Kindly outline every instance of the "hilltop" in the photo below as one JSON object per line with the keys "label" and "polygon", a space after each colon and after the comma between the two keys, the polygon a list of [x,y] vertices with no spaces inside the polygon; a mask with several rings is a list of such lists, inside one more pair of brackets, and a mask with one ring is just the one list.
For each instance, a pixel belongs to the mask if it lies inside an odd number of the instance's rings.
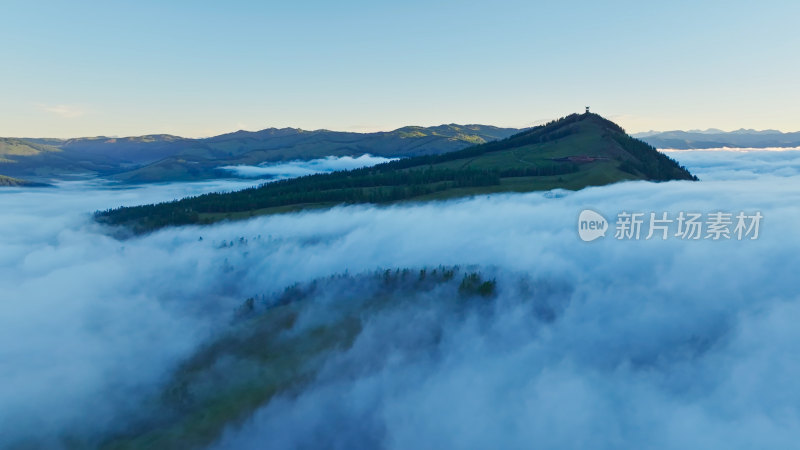
{"label": "hilltop", "polygon": [[290,160],[305,160],[330,156],[360,156],[367,153],[385,157],[403,157],[440,154],[510,136],[520,130],[482,125],[465,125],[449,124],[432,127],[404,127],[390,132],[359,133],[324,130],[309,131],[295,128],[270,128],[254,132],[240,131],[202,139],[193,139],[164,134],[133,137],[98,137],[67,139],[14,138],[0,138],[0,173],[16,177],[57,178],[79,175],[103,176],[125,183],[137,183],[196,180],[229,177],[230,173],[219,171],[220,166],[249,165]]}
{"label": "hilltop", "polygon": [[403,201],[423,201],[501,192],[524,192],[560,188],[576,190],[588,186],[603,185],[626,180],[666,181],[671,180],[697,180],[687,170],[646,143],[628,136],[619,126],[595,114],[571,115],[498,141],[477,145],[461,150],[439,155],[417,156],[362,169],[314,175],[268,183],[261,186],[225,194],[215,193],[159,204],[120,208],[97,213],[95,218],[102,223],[125,226],[135,233],[141,233],[172,225],[198,224],[306,209],[356,203],[382,204]]}

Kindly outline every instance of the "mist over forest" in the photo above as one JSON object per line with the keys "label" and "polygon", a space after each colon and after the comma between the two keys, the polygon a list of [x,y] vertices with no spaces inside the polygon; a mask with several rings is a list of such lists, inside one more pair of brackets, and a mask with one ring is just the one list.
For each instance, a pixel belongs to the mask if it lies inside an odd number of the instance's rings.
{"label": "mist over forest", "polygon": [[[243,309],[257,319],[291,288],[305,292],[292,324],[278,334],[284,340],[327,325],[352,324],[352,332],[299,365],[309,376],[303,384],[277,392],[242,418],[232,420],[201,446],[220,448],[408,448],[427,446],[467,448],[573,447],[633,447],[684,448],[701,442],[706,448],[792,447],[800,425],[800,392],[794,379],[800,363],[793,355],[800,332],[796,269],[799,265],[800,152],[697,152],[670,153],[703,181],[628,182],[580,190],[482,196],[450,201],[377,207],[365,205],[263,217],[206,226],[175,227],[120,241],[91,218],[95,210],[252,186],[259,180],[162,184],[122,189],[102,182],[63,182],[52,188],[8,188],[0,193],[0,282],[4,288],[0,305],[0,447],[24,444],[49,448],[92,447],[113,443],[162,416],[155,402],[187,361],[237,328]],[[612,220],[620,212],[759,211],[765,216],[758,240],[684,241],[679,239],[620,241],[610,236],[588,244],[579,240],[574,226],[579,212],[588,207]],[[241,378],[257,360],[223,355],[208,370],[208,376]],[[189,391],[202,399],[204,382],[198,377]],[[384,273],[405,281],[386,291]],[[419,285],[423,273],[441,282]],[[479,273],[480,283],[471,286],[471,273]],[[441,271],[456,270],[449,279]]]}

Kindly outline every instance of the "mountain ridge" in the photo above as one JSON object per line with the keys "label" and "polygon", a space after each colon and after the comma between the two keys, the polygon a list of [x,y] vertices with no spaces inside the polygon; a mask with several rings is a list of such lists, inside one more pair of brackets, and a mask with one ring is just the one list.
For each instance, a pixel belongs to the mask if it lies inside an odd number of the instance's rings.
{"label": "mountain ridge", "polygon": [[632,135],[658,148],[683,150],[698,149],[721,148],[787,148],[800,147],[800,132],[783,132],[776,130],[757,130],[744,128],[727,132],[715,129],[686,131],[678,130],[659,132],[653,131],[638,133]]}
{"label": "mountain ridge", "polygon": [[202,180],[223,177],[218,168],[222,166],[284,161],[295,159],[312,159],[330,156],[359,156],[367,153],[387,157],[405,157],[423,154],[439,154],[460,149],[474,144],[506,137],[520,130],[475,124],[467,125],[445,124],[432,127],[414,127],[411,134],[407,126],[386,132],[364,133],[323,130],[304,130],[297,128],[267,128],[253,132],[241,130],[212,137],[199,139],[160,134],[126,137],[113,137],[103,136],[67,139],[35,138],[0,138],[0,174],[18,177],[44,178],[78,174],[107,177],[125,183]]}

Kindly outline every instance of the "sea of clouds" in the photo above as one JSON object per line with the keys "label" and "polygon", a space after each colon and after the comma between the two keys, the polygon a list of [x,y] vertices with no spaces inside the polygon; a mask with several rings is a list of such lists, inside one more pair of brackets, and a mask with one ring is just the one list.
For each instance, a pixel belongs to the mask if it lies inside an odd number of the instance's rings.
{"label": "sea of clouds", "polygon": [[792,148],[744,149],[717,148],[719,149],[695,150],[669,150],[664,152],[671,157],[690,167],[694,173],[706,180],[732,180],[754,179],[764,175],[780,177],[794,177],[800,175],[800,149]]}
{"label": "sea of clouds", "polygon": [[[66,431],[91,435],[112,432],[144,409],[139,401],[157,389],[179,362],[228,323],[229,314],[244,298],[335,273],[358,273],[378,268],[470,264],[491,268],[498,277],[499,300],[489,323],[477,316],[439,317],[443,335],[433,351],[420,353],[412,344],[431,329],[427,311],[403,309],[368,319],[353,347],[332,356],[316,381],[299,395],[277,397],[240,426],[231,426],[215,445],[221,448],[352,448],[380,446],[387,448],[584,448],[788,448],[800,439],[800,360],[795,349],[800,339],[800,292],[796,272],[800,264],[800,152],[674,152],[669,154],[700,176],[702,182],[630,182],[566,193],[503,194],[444,202],[386,207],[352,206],[200,227],[175,228],[124,241],[115,240],[91,220],[91,211],[254,184],[221,182],[156,185],[124,190],[100,184],[67,183],[51,189],[6,189],[0,193],[0,445],[27,439],[49,442]],[[588,244],[577,237],[577,216],[584,207],[598,211],[612,222],[619,212],[758,211],[764,216],[758,240],[614,240],[613,234]],[[535,280],[555,280],[571,285],[552,321],[535,320],[527,314],[506,281],[521,274]]]}

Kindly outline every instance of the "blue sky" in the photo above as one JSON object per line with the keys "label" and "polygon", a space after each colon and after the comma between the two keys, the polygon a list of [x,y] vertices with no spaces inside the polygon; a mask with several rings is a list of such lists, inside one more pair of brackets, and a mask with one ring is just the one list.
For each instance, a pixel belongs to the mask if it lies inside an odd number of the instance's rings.
{"label": "blue sky", "polygon": [[386,130],[409,124],[478,123],[520,127],[562,116],[591,105],[594,111],[619,122],[626,130],[717,128],[800,129],[800,89],[798,85],[800,34],[797,30],[800,3],[792,1],[716,1],[696,2],[587,1],[555,2],[519,1],[465,2],[436,0],[393,2],[366,1],[220,2],[181,1],[51,2],[4,0],[0,10],[0,135],[68,137],[90,135],[132,135],[154,133],[205,136],[235,130],[286,126],[358,131]]}

